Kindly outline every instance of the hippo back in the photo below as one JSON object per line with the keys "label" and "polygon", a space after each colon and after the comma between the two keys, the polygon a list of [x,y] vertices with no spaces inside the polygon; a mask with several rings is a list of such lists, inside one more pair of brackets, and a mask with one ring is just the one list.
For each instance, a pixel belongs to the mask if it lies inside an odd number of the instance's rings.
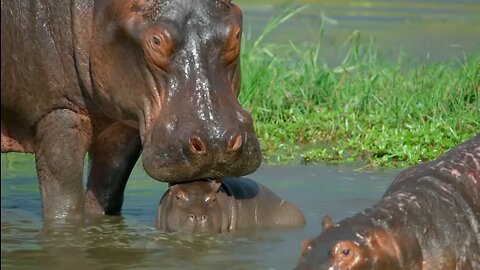
{"label": "hippo back", "polygon": [[380,201],[371,207],[354,216],[343,220],[336,224],[328,218],[324,220],[324,231],[317,238],[305,240],[302,244],[301,260],[295,270],[327,269],[374,269],[378,270],[389,269],[480,269],[480,203],[479,198],[480,186],[480,134],[475,137],[457,146],[435,160],[418,165],[401,172],[395,179]]}
{"label": "hippo back", "polygon": [[265,186],[253,180],[242,177],[240,178],[224,178],[222,182],[222,190],[229,199],[232,205],[231,216],[233,226],[238,229],[251,228],[273,228],[302,227],[305,223],[305,219],[301,210],[293,204],[281,198]]}
{"label": "hippo back", "polygon": [[476,210],[476,215],[480,220],[480,134],[477,134],[476,136],[452,149],[447,152],[435,160],[417,165],[402,172],[397,176],[385,194],[387,196],[395,192],[404,188],[404,186],[413,185],[419,178],[426,177],[435,177],[438,187],[446,189],[452,192],[457,192],[456,196],[463,200],[467,200],[471,208]]}

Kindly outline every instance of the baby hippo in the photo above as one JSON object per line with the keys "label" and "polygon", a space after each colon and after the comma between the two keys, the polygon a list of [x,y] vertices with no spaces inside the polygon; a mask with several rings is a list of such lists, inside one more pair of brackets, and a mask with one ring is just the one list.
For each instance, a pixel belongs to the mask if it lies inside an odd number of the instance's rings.
{"label": "baby hippo", "polygon": [[238,229],[303,227],[305,223],[304,215],[298,207],[282,199],[264,186],[250,179],[244,178],[224,178],[216,180],[202,180],[184,183],[172,184],[161,199],[156,218],[156,226],[160,231],[189,233],[202,232],[216,232],[233,231]]}

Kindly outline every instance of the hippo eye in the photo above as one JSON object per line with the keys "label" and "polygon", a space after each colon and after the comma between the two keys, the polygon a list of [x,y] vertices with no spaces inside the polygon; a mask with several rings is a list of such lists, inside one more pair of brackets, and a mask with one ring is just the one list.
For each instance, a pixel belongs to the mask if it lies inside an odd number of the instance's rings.
{"label": "hippo eye", "polygon": [[238,29],[236,33],[235,37],[237,41],[240,40],[241,35],[241,31]]}
{"label": "hippo eye", "polygon": [[155,35],[153,35],[152,40],[154,44],[159,46],[160,44],[161,46],[161,40],[159,36]]}
{"label": "hippo eye", "polygon": [[216,197],[214,196],[208,196],[210,197],[206,197],[205,200],[206,203],[211,203],[209,204],[216,202]]}
{"label": "hippo eye", "polygon": [[241,34],[242,32],[240,27],[233,25],[235,26],[231,26],[225,46],[225,58],[226,64],[227,66],[233,63],[238,59],[240,52],[240,44]]}
{"label": "hippo eye", "polygon": [[331,249],[330,254],[332,256],[335,258],[337,258],[353,256],[355,251],[355,243],[350,241],[342,241],[338,243]]}
{"label": "hippo eye", "polygon": [[149,30],[145,37],[144,42],[144,49],[148,60],[155,65],[160,68],[166,70],[170,61],[170,58],[173,53],[173,41],[172,34],[167,30],[163,28],[159,27],[154,27]]}
{"label": "hippo eye", "polygon": [[183,195],[181,195],[177,194],[176,196],[176,200],[179,201],[183,202],[184,201],[188,201],[188,199]]}

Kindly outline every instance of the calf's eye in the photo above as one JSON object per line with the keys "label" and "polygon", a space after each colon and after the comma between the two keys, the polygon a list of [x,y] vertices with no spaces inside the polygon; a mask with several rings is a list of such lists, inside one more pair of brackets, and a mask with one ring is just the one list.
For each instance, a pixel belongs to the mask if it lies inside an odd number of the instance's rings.
{"label": "calf's eye", "polygon": [[153,42],[155,45],[159,45],[161,44],[161,40],[159,36],[155,35],[152,37]]}

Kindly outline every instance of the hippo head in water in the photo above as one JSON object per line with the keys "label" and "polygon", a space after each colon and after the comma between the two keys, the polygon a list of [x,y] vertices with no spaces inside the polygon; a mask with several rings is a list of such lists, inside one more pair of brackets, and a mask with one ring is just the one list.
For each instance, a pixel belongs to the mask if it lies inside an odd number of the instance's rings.
{"label": "hippo head in water", "polygon": [[218,232],[222,231],[227,217],[224,207],[229,204],[220,196],[218,196],[221,183],[217,181],[206,180],[208,181],[198,181],[187,183],[180,183],[170,186],[168,191],[164,195],[161,200],[156,219],[156,227],[162,231],[171,232],[191,233],[196,232]]}
{"label": "hippo head in water", "polygon": [[317,238],[304,240],[301,245],[301,256],[300,261],[295,270],[405,270],[422,269],[421,261],[422,256],[420,248],[416,239],[401,231],[389,230],[379,227],[373,226],[372,220],[360,214],[352,218],[348,218],[337,224],[333,223],[330,217],[326,216],[323,219],[323,231]]}
{"label": "hippo head in water", "polygon": [[261,162],[261,152],[254,130],[251,115],[240,106],[238,99],[240,88],[240,50],[242,31],[242,14],[237,6],[226,0],[104,0],[96,2],[94,28],[90,62],[93,81],[93,95],[103,113],[128,125],[139,129],[143,148],[143,166],[149,175],[158,180],[171,183],[223,176],[238,176],[248,174],[256,170]]}

